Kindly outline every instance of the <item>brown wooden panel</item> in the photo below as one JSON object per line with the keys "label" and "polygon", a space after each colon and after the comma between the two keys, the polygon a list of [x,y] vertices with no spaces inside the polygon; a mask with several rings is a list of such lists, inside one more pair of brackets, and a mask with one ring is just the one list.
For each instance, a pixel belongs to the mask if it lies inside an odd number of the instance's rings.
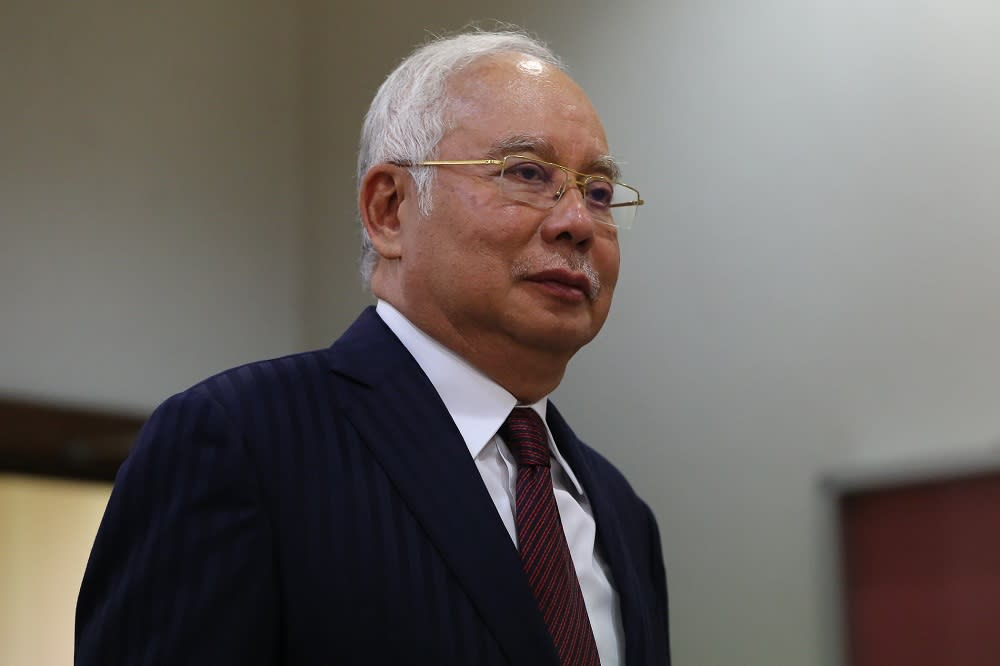
{"label": "brown wooden panel", "polygon": [[1000,472],[966,478],[849,494],[840,501],[849,656],[851,666],[1000,666]]}
{"label": "brown wooden panel", "polygon": [[118,467],[124,459],[144,419],[139,415],[64,406],[0,397],[0,471],[17,472],[80,479],[113,480]]}

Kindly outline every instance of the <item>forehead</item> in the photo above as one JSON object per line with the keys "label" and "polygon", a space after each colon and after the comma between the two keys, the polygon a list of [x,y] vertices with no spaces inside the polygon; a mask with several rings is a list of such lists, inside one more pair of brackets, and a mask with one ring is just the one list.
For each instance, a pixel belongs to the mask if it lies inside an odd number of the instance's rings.
{"label": "forehead", "polygon": [[607,154],[607,141],[600,119],[583,90],[563,72],[530,56],[517,54],[488,57],[456,73],[448,83],[446,117],[449,128],[440,146],[439,157],[453,158],[444,152],[456,147],[475,150],[484,155],[516,137],[533,139],[549,153],[541,156],[570,166],[593,162]]}

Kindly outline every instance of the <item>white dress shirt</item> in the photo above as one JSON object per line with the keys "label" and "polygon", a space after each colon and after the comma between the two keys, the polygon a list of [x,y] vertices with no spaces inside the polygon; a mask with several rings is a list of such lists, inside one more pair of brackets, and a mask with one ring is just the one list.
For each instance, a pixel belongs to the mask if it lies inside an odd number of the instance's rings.
{"label": "white dress shirt", "polygon": [[[510,412],[518,403],[515,397],[456,354],[417,328],[389,303],[379,300],[376,309],[377,313],[404,345],[433,384],[466,443],[502,521],[515,545],[517,541],[514,513],[517,462],[497,432]],[[559,451],[546,422],[546,429],[553,458],[551,469],[556,502],[593,630],[602,666],[617,666],[624,663],[624,640],[617,594],[610,580],[610,571],[596,547],[596,526],[588,500],[575,475]],[[548,397],[530,405],[545,422]]]}

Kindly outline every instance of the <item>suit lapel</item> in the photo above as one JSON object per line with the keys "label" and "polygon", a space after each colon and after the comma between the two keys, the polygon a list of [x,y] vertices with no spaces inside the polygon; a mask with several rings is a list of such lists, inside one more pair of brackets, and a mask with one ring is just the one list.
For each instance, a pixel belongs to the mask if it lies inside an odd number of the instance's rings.
{"label": "suit lapel", "polygon": [[338,402],[442,556],[513,664],[539,664],[539,655],[549,655],[551,664],[559,664],[554,649],[522,570],[518,553],[501,521],[461,435],[429,380],[409,353],[370,307],[330,350],[332,370],[353,383],[351,390],[338,390]]}
{"label": "suit lapel", "polygon": [[612,582],[618,594],[626,648],[626,663],[637,663],[642,652],[640,648],[643,641],[641,609],[637,601],[638,580],[627,550],[624,537],[620,527],[623,521],[611,495],[583,451],[583,445],[550,401],[547,411],[547,423],[562,453],[582,485],[592,508],[596,524],[599,548],[612,573]]}

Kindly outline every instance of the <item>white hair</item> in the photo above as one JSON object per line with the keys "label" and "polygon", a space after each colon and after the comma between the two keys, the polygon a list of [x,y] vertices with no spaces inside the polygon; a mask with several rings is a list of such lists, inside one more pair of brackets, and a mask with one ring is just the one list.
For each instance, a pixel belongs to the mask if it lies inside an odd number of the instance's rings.
{"label": "white hair", "polygon": [[[366,173],[374,165],[386,162],[417,162],[434,158],[439,143],[448,129],[446,89],[449,78],[470,64],[486,57],[509,53],[526,54],[563,70],[562,62],[546,45],[513,26],[507,26],[501,31],[476,31],[436,39],[418,48],[401,62],[379,88],[366,115],[362,129],[358,160],[357,179],[359,188]],[[419,208],[424,215],[430,214],[431,204],[430,188],[433,178],[433,169],[410,168],[417,189]],[[362,236],[360,270],[364,286],[368,288],[378,257],[363,223],[361,229]]]}

